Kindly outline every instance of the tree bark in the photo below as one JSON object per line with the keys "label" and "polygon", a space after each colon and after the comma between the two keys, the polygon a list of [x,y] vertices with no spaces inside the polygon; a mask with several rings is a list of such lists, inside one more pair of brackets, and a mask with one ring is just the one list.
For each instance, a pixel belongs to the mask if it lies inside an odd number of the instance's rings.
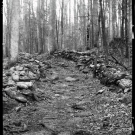
{"label": "tree bark", "polygon": [[102,35],[103,39],[103,45],[105,52],[105,58],[107,65],[108,63],[108,47],[106,38],[105,27],[105,19],[103,15],[102,2],[102,0],[98,0],[100,1],[101,15],[102,31],[102,33],[103,37]]}
{"label": "tree bark", "polygon": [[52,0],[50,0],[50,13],[49,20],[50,24],[49,27],[49,48],[48,48],[51,55],[54,51],[58,50],[57,49],[55,41],[55,29],[56,23],[55,25],[56,21],[56,1]]}
{"label": "tree bark", "polygon": [[121,33],[121,38],[124,39],[124,0],[122,0],[122,20]]}
{"label": "tree bark", "polygon": [[128,39],[128,25],[127,12],[127,0],[125,0],[125,31],[126,45],[126,58],[128,58],[129,54],[129,49],[128,42],[129,44]]}
{"label": "tree bark", "polygon": [[13,0],[11,1],[12,3],[12,12],[11,16],[12,14],[11,25],[11,40],[10,55],[10,62],[16,61],[18,56],[18,50],[19,36],[19,19],[20,15],[19,17],[20,9],[20,1],[18,0]]}
{"label": "tree bark", "polygon": [[94,41],[94,32],[93,19],[93,11],[92,4],[92,0],[91,1],[91,21],[92,27],[91,31],[92,29],[91,34],[91,38],[92,40],[91,45],[93,46],[91,46],[93,49]]}
{"label": "tree bark", "polygon": [[63,48],[63,43],[64,31],[63,27],[64,23],[63,25],[64,22],[64,17],[63,16],[64,12],[63,14],[64,10],[64,0],[62,0],[61,15],[61,48]]}
{"label": "tree bark", "polygon": [[109,34],[110,38],[109,36],[109,42],[111,42],[113,38],[113,31],[112,18],[112,0],[110,0],[109,7],[110,5],[109,16]]}

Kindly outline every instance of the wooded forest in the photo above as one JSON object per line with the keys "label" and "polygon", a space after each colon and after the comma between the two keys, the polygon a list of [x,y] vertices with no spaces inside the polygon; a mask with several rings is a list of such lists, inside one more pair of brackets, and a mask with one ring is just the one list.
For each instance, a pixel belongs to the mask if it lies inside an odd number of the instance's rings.
{"label": "wooded forest", "polygon": [[[4,57],[17,57],[19,52],[26,52],[31,54],[36,53],[42,54],[48,52],[50,53],[56,50],[61,50],[66,49],[83,51],[92,49],[96,45],[100,50],[104,50],[107,54],[112,42],[117,42],[117,46],[119,51],[123,49],[125,50],[120,53],[124,53],[125,57],[129,58],[129,49],[132,42],[132,1],[124,0],[76,0],[21,0],[20,1],[4,0],[4,4],[3,13],[4,17],[3,28],[3,53]],[[112,45],[113,47],[116,45]]]}
{"label": "wooded forest", "polygon": [[3,0],[3,86],[2,90],[3,98],[3,131],[4,135],[131,135],[134,129],[132,113],[132,40],[133,36],[132,27],[132,0]]}

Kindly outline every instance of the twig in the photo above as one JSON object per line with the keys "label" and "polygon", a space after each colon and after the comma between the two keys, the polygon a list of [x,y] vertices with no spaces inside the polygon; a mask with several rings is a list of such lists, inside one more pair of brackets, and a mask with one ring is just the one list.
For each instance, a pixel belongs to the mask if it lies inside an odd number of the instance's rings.
{"label": "twig", "polygon": [[111,56],[116,62],[116,64],[118,64],[125,68],[127,71],[128,69],[128,68],[117,60],[112,54]]}

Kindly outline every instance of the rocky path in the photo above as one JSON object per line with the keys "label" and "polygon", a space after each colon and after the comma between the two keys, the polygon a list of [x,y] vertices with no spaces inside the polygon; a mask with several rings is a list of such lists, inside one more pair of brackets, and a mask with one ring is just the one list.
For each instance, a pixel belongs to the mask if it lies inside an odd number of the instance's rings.
{"label": "rocky path", "polygon": [[[3,115],[4,131],[4,135],[8,135],[12,134],[17,135],[131,135],[132,129],[132,117],[131,96],[131,92],[125,94],[121,93],[117,93],[115,90],[111,91],[105,86],[100,84],[99,80],[94,78],[93,77],[92,73],[84,74],[78,71],[75,67],[75,63],[71,61],[63,60],[65,59],[52,59],[52,68],[47,71],[54,74],[47,74],[47,78],[54,78],[49,80],[42,78],[38,81],[35,82],[35,88],[36,92],[37,100],[26,104],[19,104],[10,111],[10,113],[6,113]],[[118,100],[122,98],[124,100]]]}

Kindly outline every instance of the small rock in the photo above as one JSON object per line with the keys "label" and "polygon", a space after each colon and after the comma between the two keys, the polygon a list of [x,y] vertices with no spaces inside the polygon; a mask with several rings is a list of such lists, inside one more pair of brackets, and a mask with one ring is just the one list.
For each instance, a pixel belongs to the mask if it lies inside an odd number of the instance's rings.
{"label": "small rock", "polygon": [[19,75],[15,74],[14,75],[13,73],[12,78],[14,81],[19,81]]}
{"label": "small rock", "polygon": [[70,77],[66,77],[65,80],[69,82],[76,81],[78,80],[75,78]]}
{"label": "small rock", "polygon": [[24,90],[20,93],[26,96],[30,96],[34,93],[30,90],[29,89],[25,90]]}
{"label": "small rock", "polygon": [[34,59],[32,58],[28,61],[30,62],[34,62]]}
{"label": "small rock", "polygon": [[120,87],[124,89],[127,88],[131,87],[132,85],[132,81],[128,79],[122,79],[118,81],[117,81]]}
{"label": "small rock", "polygon": [[124,94],[125,93],[129,92],[132,88],[125,88],[124,90]]}
{"label": "small rock", "polygon": [[26,89],[33,86],[33,83],[31,82],[17,82],[17,87]]}
{"label": "small rock", "polygon": [[15,67],[11,67],[9,70],[11,74],[12,73],[15,71]]}
{"label": "small rock", "polygon": [[89,65],[90,68],[94,68],[94,65],[92,64]]}
{"label": "small rock", "polygon": [[20,75],[23,76],[25,75],[25,71],[20,71]]}
{"label": "small rock", "polygon": [[17,67],[16,65],[15,69],[18,71],[22,71],[23,69],[23,67],[18,65]]}
{"label": "small rock", "polygon": [[16,95],[16,92],[11,89],[13,88],[7,88],[5,89],[4,90],[4,91],[6,94],[7,95],[11,98],[14,99]]}
{"label": "small rock", "polygon": [[27,99],[20,95],[18,96],[16,96],[15,99],[20,102],[22,103],[26,103],[27,101]]}
{"label": "small rock", "polygon": [[19,112],[20,111],[22,107],[21,106],[17,106],[15,109],[16,112]]}
{"label": "small rock", "polygon": [[35,61],[36,63],[40,63],[40,61],[36,60]]}
{"label": "small rock", "polygon": [[96,95],[101,94],[106,90],[104,89],[99,90],[96,94]]}
{"label": "small rock", "polygon": [[15,85],[15,83],[10,77],[8,80],[8,85]]}
{"label": "small rock", "polygon": [[[3,73],[3,77],[6,77],[6,75],[7,74]],[[11,74],[10,73],[10,75],[11,75]]]}
{"label": "small rock", "polygon": [[59,94],[55,94],[56,97],[61,96]]}
{"label": "small rock", "polygon": [[3,96],[3,102],[7,102],[9,100],[7,98]]}
{"label": "small rock", "polygon": [[29,72],[28,76],[32,79],[36,77],[36,75],[30,71]]}

